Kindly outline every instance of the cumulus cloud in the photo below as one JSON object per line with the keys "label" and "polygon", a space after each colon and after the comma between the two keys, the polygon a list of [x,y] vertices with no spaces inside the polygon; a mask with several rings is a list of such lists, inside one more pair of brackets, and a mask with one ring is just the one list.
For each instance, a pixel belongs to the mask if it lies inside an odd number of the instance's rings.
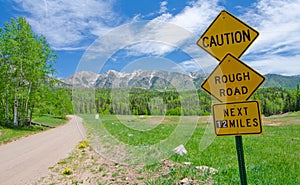
{"label": "cumulus cloud", "polygon": [[244,59],[260,71],[265,74],[269,73],[273,73],[285,75],[290,75],[299,74],[300,68],[299,51],[300,45],[300,36],[299,38],[300,26],[299,22],[300,16],[300,0],[261,0],[254,4],[252,8],[240,17],[252,26],[256,28],[260,33],[259,37],[245,54]]}
{"label": "cumulus cloud", "polygon": [[112,10],[113,1],[95,0],[85,0],[87,1],[77,0],[68,1],[60,0],[14,0],[20,7],[24,11],[28,13],[26,17],[35,32],[45,35],[53,48],[60,50],[75,50],[84,48],[89,43],[85,43],[87,40],[105,33],[117,25],[112,24],[118,21],[115,14]]}
{"label": "cumulus cloud", "polygon": [[167,6],[168,2],[166,1],[162,1],[160,4],[160,8],[159,13],[164,13],[168,10]]}
{"label": "cumulus cloud", "polygon": [[181,12],[175,15],[173,15],[167,12],[161,15],[154,19],[155,20],[172,23],[184,28],[191,32],[198,34],[202,33],[209,25],[217,15],[222,8],[222,7],[218,5],[218,0],[214,0],[206,1],[199,0],[194,2],[193,2],[184,7]]}
{"label": "cumulus cloud", "polygon": [[[184,7],[180,13],[173,15],[167,11],[166,4],[167,6],[167,1],[161,2],[160,11],[162,14],[152,20],[146,25],[144,30],[143,35],[138,35],[144,38],[148,38],[157,41],[161,40],[166,43],[153,43],[149,42],[145,44],[140,44],[130,48],[134,51],[130,54],[141,55],[145,54],[162,56],[175,50],[189,47],[192,48],[191,46],[196,47],[195,43],[197,38],[195,33],[199,34],[205,29],[218,13],[218,11],[222,9],[218,4],[218,1],[214,0],[215,1],[199,1],[193,2]],[[188,36],[186,33],[182,34],[182,30],[186,30],[183,32],[189,32]],[[168,23],[163,26],[163,22]],[[191,37],[196,40],[191,41]],[[190,49],[191,53],[195,49]],[[173,46],[167,45],[171,43]],[[159,25],[155,23],[160,22]],[[196,49],[198,52],[200,51]]]}
{"label": "cumulus cloud", "polygon": [[291,54],[299,53],[300,39],[299,35],[300,29],[299,18],[300,20],[300,0],[260,0],[255,6],[253,10],[251,10],[244,15],[245,20],[250,23],[257,28],[260,33],[260,35],[256,41],[254,46],[251,50],[251,52],[261,54],[268,54],[272,55],[287,52]]}
{"label": "cumulus cloud", "polygon": [[[204,61],[200,58],[207,58],[203,51],[195,45],[195,42],[208,27],[222,9],[225,9],[220,4],[226,5],[226,1],[220,0],[199,0],[191,1],[178,13],[170,12],[167,7],[169,5],[167,0],[162,0],[158,9],[154,12],[157,16],[137,29],[132,27],[123,30],[124,32],[116,37],[109,37],[106,42],[111,42],[107,47],[118,44],[127,47],[128,53],[136,56],[140,55],[163,56],[169,53],[174,52],[179,48],[193,54],[195,60],[183,61],[180,66],[188,70],[196,69],[198,64],[192,62]],[[19,11],[26,11],[26,17],[32,26],[35,32],[45,35],[53,48],[59,50],[72,50],[85,49],[95,38],[105,36],[120,25],[122,17],[117,15],[113,10],[115,1],[111,0],[75,0],[71,1],[57,0],[14,0],[19,6]],[[251,6],[247,8],[243,7],[243,11],[239,10],[240,14],[236,16],[260,32],[260,35],[242,57],[244,61],[254,66],[263,73],[294,74],[299,74],[298,69],[300,50],[300,26],[299,22],[300,16],[300,0],[259,0],[254,2]],[[175,32],[173,28],[168,24],[172,24],[184,29],[191,34]],[[136,17],[132,17],[131,23],[141,19],[142,15]],[[162,22],[169,23],[163,26],[155,22]],[[134,43],[140,41],[145,43]],[[195,40],[191,41],[192,36]]]}

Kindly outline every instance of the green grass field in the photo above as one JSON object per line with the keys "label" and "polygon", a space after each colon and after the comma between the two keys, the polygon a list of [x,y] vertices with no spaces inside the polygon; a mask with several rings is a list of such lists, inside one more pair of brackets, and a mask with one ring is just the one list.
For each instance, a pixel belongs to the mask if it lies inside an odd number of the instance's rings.
{"label": "green grass field", "polygon": [[[190,139],[189,134],[193,125],[194,118],[189,117],[143,117],[109,116],[100,116],[100,120],[95,120],[93,116],[84,115],[83,117],[94,136],[100,138],[101,142],[111,142],[110,145],[116,145],[121,143],[132,148],[135,146],[147,146],[166,141],[170,142],[168,146],[162,143],[162,147],[175,146],[185,137],[188,138],[185,144],[188,154],[184,156],[179,156],[171,152],[166,155],[170,160],[180,163],[192,162],[191,166],[183,169],[179,168],[172,169],[172,173],[162,175],[153,180],[148,182],[148,184],[174,184],[186,177],[203,179],[206,174],[200,175],[196,173],[193,167],[203,165],[212,167],[218,170],[217,174],[213,175],[214,184],[239,184],[240,182],[234,136],[223,136],[215,137],[212,132],[213,128],[211,126],[207,129],[206,119],[201,118],[195,126],[195,129]],[[281,126],[263,126],[264,133],[260,135],[243,136],[243,141],[248,184],[300,184],[300,163],[299,159],[300,145],[300,124],[298,124],[300,119],[300,112],[295,113],[290,113],[283,116],[277,116],[266,118],[267,122],[280,123]],[[158,170],[160,164],[157,163],[146,166],[145,170]],[[134,155],[147,156],[146,150],[141,150],[137,149]],[[180,128],[182,135],[177,137],[172,135],[179,126]],[[178,123],[180,118],[183,118],[183,126]],[[107,139],[108,135],[116,140]],[[161,124],[154,124],[158,121]],[[189,125],[187,128],[184,125]],[[167,140],[171,137],[173,139]]]}
{"label": "green grass field", "polygon": [[[0,139],[0,144],[2,144],[7,143],[32,134],[48,129],[49,128],[38,126],[33,126],[30,128],[9,128],[1,127],[0,125],[0,130],[1,134]],[[63,124],[66,123],[67,119],[63,119],[54,117],[50,115],[41,115],[43,116],[38,116],[34,117],[33,122],[41,123],[46,125],[53,126],[55,127]]]}

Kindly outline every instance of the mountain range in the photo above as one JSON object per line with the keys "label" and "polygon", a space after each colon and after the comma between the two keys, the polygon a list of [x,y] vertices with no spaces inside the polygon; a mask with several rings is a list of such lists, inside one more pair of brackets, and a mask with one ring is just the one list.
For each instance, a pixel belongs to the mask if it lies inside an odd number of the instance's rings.
{"label": "mountain range", "polygon": [[[122,72],[118,72],[113,70],[110,70],[102,74],[98,74],[88,71],[84,71],[78,72],[71,76],[60,80],[68,86],[70,85],[76,87],[83,87],[90,88],[88,87],[99,88],[116,88],[135,87],[148,89],[163,90],[169,90],[173,89],[182,90],[188,90],[199,89],[202,83],[206,77],[203,73],[195,72],[187,72],[183,73],[175,72],[160,71],[156,70],[138,70],[131,73]],[[263,87],[279,87],[291,89],[292,88],[296,88],[299,83],[300,85],[300,76],[285,76],[274,74],[265,75],[266,79],[262,86]]]}

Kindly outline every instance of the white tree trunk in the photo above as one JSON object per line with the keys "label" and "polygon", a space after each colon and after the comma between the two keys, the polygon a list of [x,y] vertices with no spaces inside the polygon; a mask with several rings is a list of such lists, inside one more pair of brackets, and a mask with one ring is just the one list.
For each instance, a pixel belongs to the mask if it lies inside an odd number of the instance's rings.
{"label": "white tree trunk", "polygon": [[14,126],[18,126],[18,119],[17,121],[18,113],[18,105],[17,92],[18,90],[15,91],[15,95],[14,100],[15,98],[14,103],[14,117],[13,122]]}

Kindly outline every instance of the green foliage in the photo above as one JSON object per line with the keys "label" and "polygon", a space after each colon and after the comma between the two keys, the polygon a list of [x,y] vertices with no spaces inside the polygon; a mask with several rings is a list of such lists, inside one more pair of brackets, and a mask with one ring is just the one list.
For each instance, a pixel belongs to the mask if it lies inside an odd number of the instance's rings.
{"label": "green foliage", "polygon": [[[5,143],[7,143],[16,140],[16,139],[30,135],[44,130],[47,129],[47,128],[39,126],[32,126],[28,128],[27,127],[19,128],[9,128],[0,126],[0,144]],[[56,126],[64,124],[67,120],[68,119],[65,119],[54,117],[50,115],[41,115],[43,116],[34,117],[33,120],[35,122],[40,123],[51,126]]]}
{"label": "green foliage", "polygon": [[86,113],[88,114],[96,112],[104,115],[110,114],[121,115],[203,115],[209,113],[211,108],[211,99],[208,94],[201,90],[193,92],[194,91],[184,91],[180,92],[174,91],[159,91],[148,89],[143,89],[135,88],[129,89],[123,88],[125,89],[76,89],[73,93],[73,101],[76,113]]}
{"label": "green foliage", "polygon": [[275,87],[271,88],[260,88],[254,95],[251,99],[258,100],[260,101],[261,112],[266,116],[283,113],[296,111],[300,110],[300,92],[299,88],[295,89],[285,89],[278,87]]}
{"label": "green foliage", "polygon": [[34,126],[31,128],[20,128],[16,129],[8,128],[0,126],[0,134],[1,132],[0,140],[0,144],[4,144],[18,139],[22,137],[24,137],[38,132],[43,130],[44,128],[36,126]]}
{"label": "green foliage", "polygon": [[[202,90],[198,90],[197,92],[187,91],[180,92],[169,90],[165,92],[148,89],[143,89],[134,88],[130,89],[84,89],[76,90],[75,95],[73,92],[73,101],[75,105],[77,113],[88,113],[88,114],[96,112],[103,115],[113,114],[116,115],[170,115],[175,116],[186,115],[184,116],[193,115],[208,115],[211,113],[212,97],[207,93]],[[261,112],[266,116],[288,112],[291,112],[300,110],[300,92],[299,87],[296,89],[285,89],[277,87],[270,88],[260,88],[251,98],[251,100],[259,100]]]}
{"label": "green foliage", "polygon": [[56,127],[58,126],[66,123],[68,119],[64,117],[62,118],[63,117],[58,117],[51,115],[44,114],[42,115],[34,115],[32,121],[38,123],[42,123],[46,125]]}
{"label": "green foliage", "polygon": [[299,75],[295,76],[285,76],[274,74],[267,74],[266,76],[265,74],[266,80],[263,84],[263,87],[280,87],[286,89],[295,89],[299,83],[300,81],[300,77]]}
{"label": "green foliage", "polygon": [[[0,92],[0,124],[7,126],[25,126],[31,121],[33,113],[38,109],[45,109],[45,103],[55,107],[52,111],[55,115],[64,116],[66,112],[70,112],[70,107],[68,101],[70,101],[70,97],[65,94],[64,89],[54,88],[57,81],[48,76],[53,75],[54,71],[53,65],[56,60],[56,55],[51,49],[45,37],[36,34],[32,31],[29,23],[22,16],[15,19],[13,17],[10,22],[5,23],[4,27],[0,28],[0,71],[1,75],[0,84],[0,88],[5,90]],[[56,100],[56,102],[52,101],[49,99]],[[56,98],[50,97],[51,95]]]}

